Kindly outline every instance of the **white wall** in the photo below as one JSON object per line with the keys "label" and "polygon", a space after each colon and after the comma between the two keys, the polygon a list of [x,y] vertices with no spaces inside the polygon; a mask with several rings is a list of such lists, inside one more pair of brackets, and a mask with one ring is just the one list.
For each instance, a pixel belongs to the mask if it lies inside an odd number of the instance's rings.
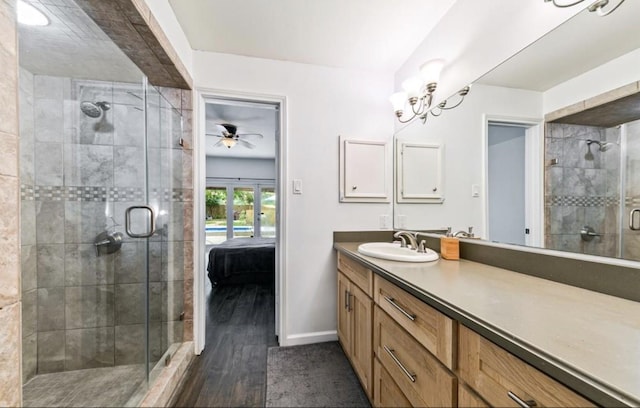
{"label": "white wall", "polygon": [[275,159],[261,159],[233,158],[215,157],[207,156],[206,161],[206,174],[207,178],[215,177],[216,178],[242,178],[265,179],[275,180],[276,176],[276,168]]}
{"label": "white wall", "polygon": [[516,1],[496,0],[457,0],[445,16],[395,74],[395,89],[400,91],[402,81],[417,74],[420,65],[429,59],[442,58],[447,60],[436,95],[436,102],[443,100],[477,79],[493,68],[588,6],[589,1],[579,6],[562,9],[540,0],[520,0]]}
{"label": "white wall", "polygon": [[573,78],[546,91],[543,95],[543,108],[545,114],[581,101],[629,84],[636,81],[640,80],[640,48],[606,63],[583,74]]}
{"label": "white wall", "polygon": [[[494,118],[532,120],[542,119],[542,94],[538,92],[483,85],[473,85],[471,92],[458,108],[444,112],[440,117],[428,119],[426,124],[415,122],[398,132],[396,136],[404,140],[419,140],[425,142],[431,141],[444,144],[444,189],[445,201],[441,204],[395,204],[396,225],[398,215],[405,215],[405,228],[420,230],[451,226],[454,231],[465,230],[472,225],[477,236],[484,236],[483,216],[484,212],[484,199],[482,195],[484,179],[483,147],[484,115],[489,115]],[[480,197],[471,197],[471,190],[474,183],[480,187]]]}
{"label": "white wall", "polygon": [[[287,257],[284,261],[286,269],[286,338],[281,338],[281,343],[312,342],[321,337],[312,337],[336,330],[336,266],[332,233],[336,230],[378,230],[380,214],[391,216],[392,204],[338,203],[338,135],[375,140],[391,140],[394,118],[389,108],[387,97],[392,91],[393,74],[381,74],[208,52],[194,51],[194,78],[197,87],[216,90],[286,96],[286,125],[287,174],[283,182],[286,189],[287,209],[286,219]],[[294,178],[302,180],[303,195],[292,195],[291,183]]]}

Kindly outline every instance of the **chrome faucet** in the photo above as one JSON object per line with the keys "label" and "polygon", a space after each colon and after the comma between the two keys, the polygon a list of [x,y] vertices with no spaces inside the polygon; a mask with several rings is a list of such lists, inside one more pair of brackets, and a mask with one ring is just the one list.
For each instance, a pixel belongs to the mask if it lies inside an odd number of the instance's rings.
{"label": "chrome faucet", "polygon": [[461,230],[455,233],[454,236],[457,237],[472,238],[474,237],[473,228],[474,227],[468,227],[468,232],[466,231]]}
{"label": "chrome faucet", "polygon": [[[394,234],[394,238],[399,238],[401,241],[401,247],[405,248],[409,247],[414,250],[418,248],[417,238],[416,237],[414,233],[407,231],[398,231]],[[407,244],[407,239],[409,242],[408,246]]]}

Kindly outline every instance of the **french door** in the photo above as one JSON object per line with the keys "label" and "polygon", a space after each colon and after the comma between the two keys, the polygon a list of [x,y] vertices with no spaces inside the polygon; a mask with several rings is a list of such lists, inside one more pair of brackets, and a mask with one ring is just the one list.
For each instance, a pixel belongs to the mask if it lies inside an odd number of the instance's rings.
{"label": "french door", "polygon": [[207,201],[206,205],[207,211],[206,233],[208,246],[218,244],[228,239],[246,237],[275,237],[276,233],[275,224],[276,204],[275,183],[251,183],[243,182],[225,183],[217,182],[207,187]]}

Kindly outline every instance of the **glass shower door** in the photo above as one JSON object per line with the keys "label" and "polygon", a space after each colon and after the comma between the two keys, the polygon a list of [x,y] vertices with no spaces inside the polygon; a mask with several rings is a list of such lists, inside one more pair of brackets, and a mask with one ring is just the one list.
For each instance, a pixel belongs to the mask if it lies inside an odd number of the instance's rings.
{"label": "glass shower door", "polygon": [[622,133],[621,142],[623,147],[624,157],[622,162],[624,183],[622,188],[621,217],[622,238],[621,243],[621,254],[622,258],[630,260],[640,260],[640,121],[635,121],[622,125]]}
{"label": "glass shower door", "polygon": [[147,202],[157,215],[156,232],[148,241],[148,262],[149,266],[148,301],[149,310],[148,317],[148,356],[151,382],[170,359],[183,337],[183,330],[185,221],[189,221],[190,214],[185,209],[183,162],[183,150],[180,142],[182,135],[182,118],[175,100],[171,101],[156,88],[149,85],[146,94],[147,129]]}

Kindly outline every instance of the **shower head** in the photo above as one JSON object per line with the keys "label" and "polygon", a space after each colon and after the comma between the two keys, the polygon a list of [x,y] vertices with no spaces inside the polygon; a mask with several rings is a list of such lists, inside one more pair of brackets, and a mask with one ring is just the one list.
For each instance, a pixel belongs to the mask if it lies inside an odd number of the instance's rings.
{"label": "shower head", "polygon": [[97,118],[101,116],[102,112],[110,109],[111,107],[110,103],[103,101],[95,102],[83,101],[80,105],[81,111],[86,115],[92,118]]}
{"label": "shower head", "polygon": [[591,144],[596,144],[598,145],[598,149],[601,153],[602,152],[609,150],[613,144],[614,143],[608,142],[604,142],[588,139],[586,142],[588,146],[591,146]]}

